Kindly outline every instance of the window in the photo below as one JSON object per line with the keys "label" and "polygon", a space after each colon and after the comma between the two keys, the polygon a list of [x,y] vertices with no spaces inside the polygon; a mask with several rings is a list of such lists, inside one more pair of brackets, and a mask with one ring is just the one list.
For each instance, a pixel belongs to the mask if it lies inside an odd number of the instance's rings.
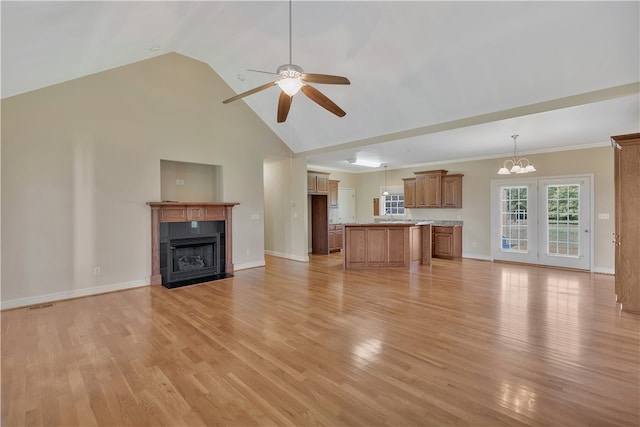
{"label": "window", "polygon": [[385,215],[405,215],[404,202],[404,193],[399,193],[397,194],[390,194],[386,196],[383,196],[384,202],[384,209],[383,211]]}
{"label": "window", "polygon": [[501,210],[502,250],[507,251],[528,251],[528,190],[526,186],[515,186],[513,187],[502,187]]}

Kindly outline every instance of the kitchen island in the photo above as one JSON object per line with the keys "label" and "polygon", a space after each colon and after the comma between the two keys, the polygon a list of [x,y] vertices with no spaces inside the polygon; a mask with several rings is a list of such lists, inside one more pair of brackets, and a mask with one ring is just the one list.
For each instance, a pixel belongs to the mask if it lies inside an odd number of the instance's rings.
{"label": "kitchen island", "polygon": [[432,237],[431,223],[425,222],[390,222],[366,223],[364,224],[344,224],[344,233],[343,264],[345,269],[408,267],[421,264],[426,265],[431,265]]}

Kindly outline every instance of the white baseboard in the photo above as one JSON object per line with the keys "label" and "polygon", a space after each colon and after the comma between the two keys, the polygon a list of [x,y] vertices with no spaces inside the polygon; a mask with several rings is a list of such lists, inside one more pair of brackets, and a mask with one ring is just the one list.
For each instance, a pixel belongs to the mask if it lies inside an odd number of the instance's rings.
{"label": "white baseboard", "polygon": [[611,275],[615,275],[615,269],[613,268],[598,267],[594,267],[592,271],[594,273],[606,274]]}
{"label": "white baseboard", "polygon": [[462,256],[464,258],[476,259],[480,260],[491,261],[492,259],[490,256],[477,254],[469,253],[463,253]]}
{"label": "white baseboard", "polygon": [[138,280],[112,284],[88,288],[70,290],[52,293],[31,297],[20,298],[9,300],[4,300],[0,302],[0,308],[2,310],[39,304],[99,294],[147,286],[150,284],[149,279]]}
{"label": "white baseboard", "polygon": [[251,262],[238,264],[234,264],[234,271],[235,271],[254,268],[259,267],[264,267],[265,265],[265,261],[263,258],[262,260]]}
{"label": "white baseboard", "polygon": [[289,259],[297,261],[305,262],[309,262],[309,257],[307,256],[300,256],[289,254],[282,253],[273,251],[269,251],[265,250],[265,254],[268,255]]}

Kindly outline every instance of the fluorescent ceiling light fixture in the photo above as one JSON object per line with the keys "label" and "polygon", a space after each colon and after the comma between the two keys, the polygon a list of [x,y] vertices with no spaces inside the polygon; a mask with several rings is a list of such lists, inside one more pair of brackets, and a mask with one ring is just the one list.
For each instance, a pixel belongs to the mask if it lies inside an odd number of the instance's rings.
{"label": "fluorescent ceiling light fixture", "polygon": [[349,159],[348,162],[355,165],[369,167],[376,168],[380,166],[381,162],[374,161],[361,159]]}

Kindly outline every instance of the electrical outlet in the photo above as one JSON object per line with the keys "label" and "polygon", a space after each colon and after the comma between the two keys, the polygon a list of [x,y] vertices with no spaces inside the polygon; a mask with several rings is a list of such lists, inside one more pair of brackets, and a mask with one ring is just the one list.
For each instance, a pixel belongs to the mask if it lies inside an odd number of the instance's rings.
{"label": "electrical outlet", "polygon": [[101,273],[100,267],[94,267],[94,275],[100,275]]}

